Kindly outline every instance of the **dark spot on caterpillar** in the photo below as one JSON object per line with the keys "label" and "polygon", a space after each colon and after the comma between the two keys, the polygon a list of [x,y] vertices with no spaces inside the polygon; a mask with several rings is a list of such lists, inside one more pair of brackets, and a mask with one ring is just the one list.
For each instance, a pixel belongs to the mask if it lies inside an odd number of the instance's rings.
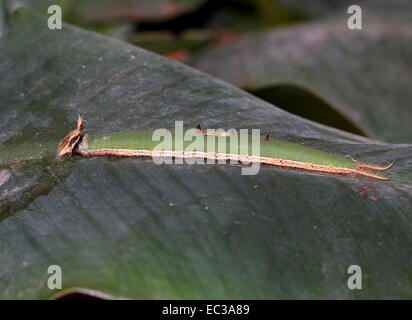
{"label": "dark spot on caterpillar", "polygon": [[270,139],[269,140],[269,135],[268,133],[264,139],[264,141],[269,141]]}
{"label": "dark spot on caterpillar", "polygon": [[202,130],[200,125],[199,123],[196,127],[197,130]]}

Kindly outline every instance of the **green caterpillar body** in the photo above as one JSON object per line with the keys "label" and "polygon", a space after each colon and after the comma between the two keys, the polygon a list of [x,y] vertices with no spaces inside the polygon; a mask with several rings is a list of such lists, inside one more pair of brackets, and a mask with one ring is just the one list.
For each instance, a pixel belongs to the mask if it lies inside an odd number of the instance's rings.
{"label": "green caterpillar body", "polygon": [[[253,140],[250,134],[247,139],[241,139],[239,135],[235,137],[231,136],[207,135],[199,134],[201,136],[195,139],[203,139],[203,143],[197,145],[204,148],[193,150],[204,152],[244,154],[263,157],[283,159],[320,165],[342,168],[354,169],[356,166],[356,162],[346,157],[342,157],[324,152],[294,143],[273,138],[267,139],[261,136],[260,139],[260,153],[255,153],[252,147]],[[153,141],[153,131],[134,131],[132,132],[122,132],[107,134],[97,137],[85,136],[80,147],[83,151],[88,151],[104,149],[148,150],[155,150],[162,141]],[[170,151],[184,151],[195,141],[184,141],[181,147],[175,143],[171,145]],[[231,140],[237,142],[238,148],[231,148]],[[174,143],[176,136],[175,131],[169,131]],[[212,145],[209,141],[216,142]]]}

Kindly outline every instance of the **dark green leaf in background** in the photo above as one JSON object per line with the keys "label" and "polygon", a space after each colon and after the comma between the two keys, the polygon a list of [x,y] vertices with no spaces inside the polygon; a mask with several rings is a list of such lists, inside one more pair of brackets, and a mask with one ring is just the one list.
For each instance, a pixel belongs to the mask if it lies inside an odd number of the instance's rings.
{"label": "dark green leaf in background", "polygon": [[[295,87],[297,92],[302,89],[338,112],[368,136],[391,142],[408,143],[412,137],[412,127],[409,122],[412,117],[411,103],[412,99],[412,25],[408,23],[386,22],[366,16],[362,30],[351,30],[347,28],[346,19],[341,17],[331,20],[269,31],[248,36],[233,43],[203,51],[191,61],[191,65],[238,86],[249,90],[274,103],[281,102],[287,105],[296,99],[293,89],[285,98],[279,95],[286,92],[279,89],[286,87]],[[317,109],[316,103],[312,106],[305,97],[303,101],[299,101],[295,109],[306,109],[298,114],[314,114],[323,112],[323,108]]]}
{"label": "dark green leaf in background", "polygon": [[116,20],[160,20],[170,18],[181,14],[201,4],[205,0],[52,0],[4,0],[13,6],[22,5],[29,6],[33,10],[40,13],[46,14],[49,6],[53,4],[61,6],[64,13],[68,15],[69,20],[73,19],[78,21],[89,22]]}

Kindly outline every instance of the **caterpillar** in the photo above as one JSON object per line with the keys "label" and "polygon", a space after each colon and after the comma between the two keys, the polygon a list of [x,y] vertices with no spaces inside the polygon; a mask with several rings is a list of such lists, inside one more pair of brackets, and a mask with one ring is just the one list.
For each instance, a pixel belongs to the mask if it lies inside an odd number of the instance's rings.
{"label": "caterpillar", "polygon": [[[137,131],[113,133],[98,137],[93,137],[83,134],[83,118],[78,116],[76,128],[68,133],[66,137],[60,142],[57,151],[57,158],[59,159],[77,154],[84,157],[110,156],[127,157],[153,157],[192,158],[203,158],[217,161],[222,160],[231,160],[243,163],[257,163],[287,168],[301,169],[307,171],[354,176],[362,176],[382,180],[388,180],[388,178],[380,175],[374,171],[385,171],[393,166],[394,161],[386,166],[382,166],[356,161],[351,158],[334,155],[311,148],[290,142],[272,138],[268,135],[261,137],[260,150],[259,154],[236,152],[226,152],[230,144],[226,144],[224,152],[216,149],[205,151],[201,150],[185,151],[188,141],[179,148],[173,145],[169,150],[156,150],[157,142],[152,140],[153,131]],[[231,135],[226,133],[221,134],[211,130],[202,130],[199,124],[195,129],[198,135],[204,136],[206,146],[208,136],[213,135]],[[249,138],[247,143],[251,143]]]}

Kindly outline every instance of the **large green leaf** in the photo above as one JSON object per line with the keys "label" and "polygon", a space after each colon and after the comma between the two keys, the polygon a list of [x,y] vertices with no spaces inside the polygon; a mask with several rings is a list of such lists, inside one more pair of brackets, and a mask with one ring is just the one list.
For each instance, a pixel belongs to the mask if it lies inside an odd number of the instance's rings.
{"label": "large green leaf", "polygon": [[[269,31],[265,33],[250,35],[238,41],[200,53],[192,62],[193,66],[236,85],[250,90],[271,101],[286,101],[286,105],[294,102],[296,90],[292,90],[290,94],[279,98],[285,91],[281,89],[285,86],[292,86],[305,90],[318,97],[353,123],[369,136],[392,142],[409,142],[412,138],[412,127],[410,123],[412,112],[410,105],[412,98],[412,45],[412,29],[410,23],[386,22],[366,15],[362,30],[351,30],[347,28],[346,20],[342,18]],[[305,100],[298,103],[297,109],[311,108],[312,105]],[[322,113],[323,109],[317,111],[316,106],[305,113]]]}
{"label": "large green leaf", "polygon": [[[56,293],[46,287],[48,265],[60,265],[63,272],[63,289],[84,288],[101,291],[116,297],[143,298],[410,298],[412,294],[411,266],[412,228],[412,176],[409,169],[412,163],[412,146],[382,144],[307,121],[287,113],[230,85],[190,68],[121,42],[65,25],[63,30],[52,31],[47,28],[45,19],[24,11],[16,11],[0,43],[0,162],[0,199],[1,203],[0,238],[0,298],[50,298]],[[238,165],[156,165],[150,160],[128,159],[74,159],[60,162],[53,159],[55,147],[64,134],[73,127],[77,113],[86,114],[88,134],[150,128],[172,127],[175,120],[183,120],[191,126],[201,123],[204,127],[243,128],[258,128],[275,136],[330,152],[380,164],[396,159],[395,167],[385,173],[391,180],[382,182],[369,179],[309,173],[264,166],[256,176],[242,176]],[[359,264],[363,271],[363,290],[350,291],[346,285],[348,265]]]}

